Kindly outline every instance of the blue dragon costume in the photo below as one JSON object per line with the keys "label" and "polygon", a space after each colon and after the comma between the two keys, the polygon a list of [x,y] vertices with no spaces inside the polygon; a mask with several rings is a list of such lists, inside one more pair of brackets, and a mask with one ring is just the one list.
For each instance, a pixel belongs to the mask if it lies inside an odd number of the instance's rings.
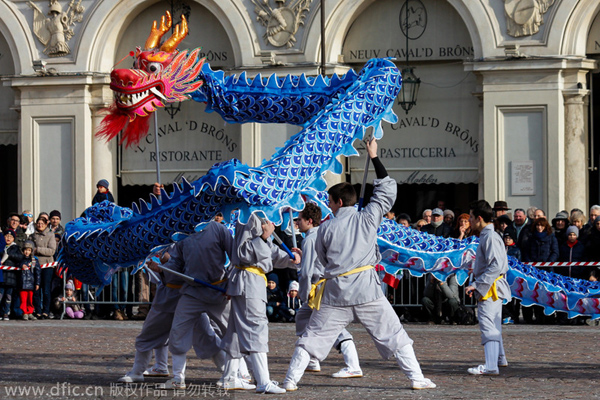
{"label": "blue dragon costume", "polygon": [[[139,265],[147,256],[176,239],[180,233],[190,233],[220,212],[227,218],[232,210],[239,210],[239,219],[244,223],[252,212],[261,212],[277,224],[289,224],[288,210],[302,211],[305,201],[316,202],[328,215],[326,185],[323,176],[327,170],[340,174],[343,168],[335,157],[359,155],[352,142],[364,139],[367,128],[372,128],[374,137],[382,138],[381,121],[395,123],[398,119],[391,109],[401,87],[401,76],[395,65],[388,59],[375,59],[368,62],[358,74],[351,70],[343,77],[276,76],[248,78],[245,73],[226,77],[222,71],[214,71],[198,57],[199,49],[179,52],[175,49],[188,32],[185,16],[169,39],[160,45],[161,38],[171,27],[171,16],[167,12],[159,24],[155,22],[144,49],[136,49],[134,69],[116,69],[111,72],[111,85],[115,99],[97,135],[110,139],[121,133],[123,143],[134,144],[147,133],[149,114],[168,103],[190,99],[206,103],[208,112],[216,112],[230,123],[285,123],[303,126],[303,130],[291,138],[272,157],[257,167],[249,167],[236,160],[215,164],[205,176],[191,183],[174,184],[172,193],[161,192],[160,200],[152,194],[148,203],[142,200],[131,209],[104,202],[87,209],[84,216],[67,224],[61,243],[58,259],[75,277],[86,283],[101,286],[108,284],[116,269]],[[429,272],[441,280],[455,273],[461,285],[466,281],[468,265],[473,259],[478,242],[474,237],[462,241],[431,236],[386,220],[379,228],[379,244],[383,259],[381,263],[390,275],[405,269],[417,277]],[[507,277],[514,296],[520,298],[525,306],[536,304],[544,306],[547,315],[562,310],[572,317],[582,314],[600,318],[600,283],[572,279],[536,269],[509,258],[510,270]]]}

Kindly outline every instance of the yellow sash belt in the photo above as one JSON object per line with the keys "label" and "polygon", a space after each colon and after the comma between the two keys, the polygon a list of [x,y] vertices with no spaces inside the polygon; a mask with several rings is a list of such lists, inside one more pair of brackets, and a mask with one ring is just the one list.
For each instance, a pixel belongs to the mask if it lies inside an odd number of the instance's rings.
{"label": "yellow sash belt", "polygon": [[181,289],[182,285],[170,283],[168,283],[167,282],[166,287],[173,289]]}
{"label": "yellow sash belt", "polygon": [[[324,291],[325,286],[327,279],[322,279],[317,282],[311,286],[311,290],[308,297],[309,297],[308,304],[310,308],[318,310],[320,309],[320,305]],[[358,267],[342,274],[338,275],[338,277],[354,274],[368,270],[374,268],[371,264],[366,266]]]}
{"label": "yellow sash belt", "polygon": [[490,298],[494,301],[497,301],[499,297],[498,298],[496,283],[499,279],[503,278],[503,275],[501,275],[495,279],[489,290],[486,294],[486,295],[481,298],[481,301],[484,301]]}
{"label": "yellow sash belt", "polygon": [[262,276],[265,281],[265,285],[267,285],[267,280],[266,275],[263,270],[259,268],[254,266],[250,266],[246,267],[235,266],[235,268],[242,270],[249,271],[247,272],[253,273],[257,275]]}

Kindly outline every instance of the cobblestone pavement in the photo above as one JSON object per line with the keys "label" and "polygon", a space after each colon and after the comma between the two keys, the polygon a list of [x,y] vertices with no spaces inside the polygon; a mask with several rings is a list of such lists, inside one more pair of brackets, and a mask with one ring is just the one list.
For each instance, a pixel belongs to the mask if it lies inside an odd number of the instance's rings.
{"label": "cobblestone pavement", "polygon": [[[334,350],[322,365],[322,372],[305,374],[298,391],[279,396],[291,399],[461,399],[579,399],[598,398],[599,371],[597,345],[600,341],[600,329],[587,326],[537,326],[517,325],[505,326],[504,339],[510,365],[497,376],[474,377],[467,374],[465,369],[483,362],[483,351],[477,326],[434,326],[408,323],[405,327],[414,342],[415,350],[425,374],[439,386],[436,390],[412,391],[407,380],[393,361],[380,359],[368,335],[360,325],[353,324],[349,328],[356,341],[365,377],[358,379],[338,380],[328,377],[342,366],[342,357]],[[187,376],[188,389],[186,393],[156,390],[153,385],[164,380],[154,379],[137,388],[124,388],[113,383],[133,365],[134,340],[141,328],[141,322],[49,320],[45,321],[0,321],[0,399],[42,398],[47,399],[103,399],[112,400],[126,398],[196,399],[226,397],[213,386],[220,375],[209,360],[197,360],[190,352]],[[292,324],[271,324],[269,362],[272,379],[283,381],[295,340]],[[237,399],[260,398],[254,392],[230,392],[226,396]],[[18,390],[30,390],[28,395]]]}

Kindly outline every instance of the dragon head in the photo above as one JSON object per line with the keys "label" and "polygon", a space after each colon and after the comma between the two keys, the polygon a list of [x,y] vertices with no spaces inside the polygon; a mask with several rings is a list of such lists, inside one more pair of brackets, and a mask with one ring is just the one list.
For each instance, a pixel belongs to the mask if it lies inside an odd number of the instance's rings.
{"label": "dragon head", "polygon": [[110,140],[122,132],[122,141],[128,145],[137,143],[147,134],[149,125],[149,115],[159,107],[164,107],[167,103],[178,102],[189,99],[189,94],[199,89],[203,82],[198,77],[205,59],[199,59],[200,47],[190,52],[186,50],[180,52],[175,49],[188,33],[187,21],[183,15],[181,24],[176,25],[174,33],[160,46],[161,37],[172,27],[171,13],[167,12],[161,19],[160,26],[154,21],[152,29],[143,50],[139,47],[129,54],[135,58],[133,69],[114,69],[111,73],[111,82],[110,87],[114,93],[114,104],[109,107],[96,135]]}

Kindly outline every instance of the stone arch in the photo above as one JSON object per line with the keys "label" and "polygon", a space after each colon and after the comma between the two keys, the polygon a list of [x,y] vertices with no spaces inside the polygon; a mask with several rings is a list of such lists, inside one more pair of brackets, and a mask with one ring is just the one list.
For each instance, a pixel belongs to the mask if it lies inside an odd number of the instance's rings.
{"label": "stone arch", "polygon": [[[114,4],[108,4],[104,2],[95,10],[98,14],[104,16],[102,23],[97,29],[97,33],[92,35],[88,33],[85,35],[86,39],[82,42],[82,48],[88,48],[86,66],[93,71],[107,71],[112,68],[115,52],[118,46],[118,41],[124,31],[131,23],[135,17],[148,7],[154,5],[156,1],[125,1]],[[251,25],[243,11],[243,7],[239,1],[230,1],[226,2],[213,0],[201,0],[194,2],[204,7],[220,21],[229,38],[233,50],[236,65],[250,65],[255,63],[254,56],[259,51],[255,49],[258,39],[253,31],[248,32],[234,28]]]}
{"label": "stone arch", "polygon": [[[326,22],[326,41],[327,45],[326,56],[328,63],[337,63],[337,56],[342,53],[342,48],[346,36],[352,24],[360,14],[372,4],[374,0],[345,0],[338,3],[335,8],[329,13]],[[485,57],[484,49],[496,48],[495,34],[492,22],[479,3],[475,2],[469,3],[470,7],[466,6],[461,0],[449,0],[448,2],[454,7],[462,18],[469,33],[474,48],[475,58]],[[319,60],[320,56],[320,32],[318,18],[314,18],[316,23],[311,30],[306,51],[309,59]]]}
{"label": "stone arch", "polygon": [[4,16],[0,21],[0,34],[2,34],[7,42],[13,59],[14,72],[16,75],[25,74],[33,74],[32,62],[34,57],[30,49],[35,49],[35,45],[33,37],[24,16],[13,6],[9,6],[6,2],[0,2],[0,15]]}
{"label": "stone arch", "polygon": [[[556,29],[557,33],[561,36],[556,38],[560,43],[560,55],[572,55],[585,56],[588,34],[592,24],[597,15],[600,11],[600,2],[578,2],[574,9],[566,4],[559,11],[562,15],[562,20],[567,21],[563,29]],[[557,16],[556,20],[561,20]]]}

